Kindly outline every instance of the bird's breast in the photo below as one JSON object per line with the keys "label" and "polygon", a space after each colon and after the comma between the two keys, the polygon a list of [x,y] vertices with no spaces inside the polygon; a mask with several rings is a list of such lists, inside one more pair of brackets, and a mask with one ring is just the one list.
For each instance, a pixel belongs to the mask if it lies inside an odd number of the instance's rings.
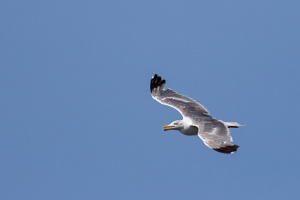
{"label": "bird's breast", "polygon": [[188,126],[190,127],[181,130],[179,131],[185,135],[190,136],[197,135],[198,133],[198,128],[195,126]]}

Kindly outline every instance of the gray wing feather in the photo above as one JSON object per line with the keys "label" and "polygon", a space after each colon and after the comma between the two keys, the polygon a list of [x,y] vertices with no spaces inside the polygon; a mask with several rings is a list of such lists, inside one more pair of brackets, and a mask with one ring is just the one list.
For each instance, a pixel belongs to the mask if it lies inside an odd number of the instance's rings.
{"label": "gray wing feather", "polygon": [[161,79],[161,77],[155,74],[152,78],[151,81],[150,86],[151,94],[154,99],[160,103],[174,108],[180,112],[184,117],[187,117],[195,115],[199,116],[202,115],[208,115],[208,110],[203,106],[194,100],[186,96],[177,93],[171,89],[164,89],[166,81]]}
{"label": "gray wing feather", "polygon": [[204,119],[203,121],[195,122],[195,124],[198,128],[198,135],[208,147],[215,149],[216,148],[221,148],[219,147],[230,145],[232,141],[232,137],[229,134],[228,128],[220,121],[217,120],[212,118],[207,118],[209,119]]}
{"label": "gray wing feather", "polygon": [[232,141],[232,137],[230,136],[228,128],[226,127],[224,123],[220,121],[213,118],[211,118],[211,119],[196,123],[195,125],[198,127],[198,135],[203,141],[206,146],[219,152],[228,154],[233,153],[239,148],[239,146],[231,143]]}

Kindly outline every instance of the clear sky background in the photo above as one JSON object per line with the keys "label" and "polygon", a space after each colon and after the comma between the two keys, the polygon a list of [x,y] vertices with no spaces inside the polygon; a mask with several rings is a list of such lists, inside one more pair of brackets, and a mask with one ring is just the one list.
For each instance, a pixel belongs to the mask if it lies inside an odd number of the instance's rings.
{"label": "clear sky background", "polygon": [[[299,150],[300,133],[299,129],[300,91],[300,2],[296,0],[208,1],[78,1],[0,1],[0,186],[0,200],[25,200],[140,199],[235,199],[299,199],[300,159]],[[176,110],[159,104],[151,98],[149,88],[150,77],[156,73],[167,79],[167,86],[183,94],[190,96],[207,107],[213,117],[226,121],[236,121],[247,126],[231,131],[235,143],[240,145],[238,152],[232,155],[221,154],[206,147],[198,137],[187,137],[175,131],[163,132],[161,126],[182,118]]]}

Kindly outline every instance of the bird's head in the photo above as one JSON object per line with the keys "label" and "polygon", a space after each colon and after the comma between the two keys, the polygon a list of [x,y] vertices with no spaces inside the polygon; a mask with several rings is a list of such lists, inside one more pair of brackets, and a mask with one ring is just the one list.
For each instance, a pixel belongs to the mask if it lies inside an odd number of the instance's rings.
{"label": "bird's head", "polygon": [[184,127],[183,126],[182,120],[177,120],[169,124],[162,127],[164,131],[171,130],[179,130]]}

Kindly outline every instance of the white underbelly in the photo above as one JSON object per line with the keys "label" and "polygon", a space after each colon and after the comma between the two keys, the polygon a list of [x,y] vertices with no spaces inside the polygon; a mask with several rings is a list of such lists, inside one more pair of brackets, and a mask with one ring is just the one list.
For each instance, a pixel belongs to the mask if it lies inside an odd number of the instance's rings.
{"label": "white underbelly", "polygon": [[198,133],[198,128],[195,126],[191,126],[187,129],[183,129],[179,131],[185,135],[192,136],[193,135],[197,135]]}

